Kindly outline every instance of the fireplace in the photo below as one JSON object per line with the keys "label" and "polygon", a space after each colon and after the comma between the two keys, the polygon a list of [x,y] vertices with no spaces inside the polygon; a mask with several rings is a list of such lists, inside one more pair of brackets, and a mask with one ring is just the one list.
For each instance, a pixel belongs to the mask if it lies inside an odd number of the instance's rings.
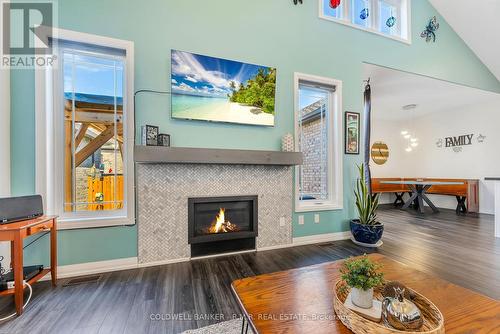
{"label": "fireplace", "polygon": [[257,196],[233,196],[229,197],[212,197],[188,198],[188,241],[191,246],[191,255],[192,257],[255,249],[255,239],[258,234],[258,213]]}

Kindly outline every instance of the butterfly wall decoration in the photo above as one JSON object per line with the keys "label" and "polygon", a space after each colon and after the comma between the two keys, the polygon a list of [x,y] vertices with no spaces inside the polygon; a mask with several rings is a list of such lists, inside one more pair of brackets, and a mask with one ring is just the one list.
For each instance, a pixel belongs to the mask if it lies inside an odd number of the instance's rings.
{"label": "butterfly wall decoration", "polygon": [[426,39],[426,42],[430,42],[432,40],[434,43],[436,40],[436,32],[439,28],[439,24],[437,21],[436,15],[435,17],[431,18],[428,24],[425,29],[421,34],[421,37]]}
{"label": "butterfly wall decoration", "polygon": [[303,4],[303,0],[293,0],[294,4],[297,5],[298,3]]}

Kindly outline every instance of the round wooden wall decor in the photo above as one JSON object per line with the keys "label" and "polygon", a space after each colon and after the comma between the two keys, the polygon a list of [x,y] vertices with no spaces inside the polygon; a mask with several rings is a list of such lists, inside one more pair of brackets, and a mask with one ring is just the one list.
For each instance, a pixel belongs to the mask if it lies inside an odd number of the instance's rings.
{"label": "round wooden wall decor", "polygon": [[387,162],[389,155],[389,150],[388,146],[384,142],[378,141],[373,144],[371,150],[371,155],[372,159],[376,164],[381,165],[385,164]]}

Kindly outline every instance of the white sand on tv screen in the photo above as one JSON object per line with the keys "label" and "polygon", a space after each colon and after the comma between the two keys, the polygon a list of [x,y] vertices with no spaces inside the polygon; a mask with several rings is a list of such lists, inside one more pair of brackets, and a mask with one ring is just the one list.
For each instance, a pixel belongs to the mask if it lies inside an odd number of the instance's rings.
{"label": "white sand on tv screen", "polygon": [[233,102],[220,102],[222,103],[212,104],[204,106],[199,106],[183,110],[173,110],[172,117],[180,118],[224,122],[270,126],[274,126],[274,115],[262,111],[262,109]]}

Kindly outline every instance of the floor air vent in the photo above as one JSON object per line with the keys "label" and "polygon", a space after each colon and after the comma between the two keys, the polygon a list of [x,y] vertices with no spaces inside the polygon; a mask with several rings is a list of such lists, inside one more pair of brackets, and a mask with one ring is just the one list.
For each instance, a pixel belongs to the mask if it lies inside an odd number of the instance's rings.
{"label": "floor air vent", "polygon": [[72,286],[82,284],[96,283],[100,280],[101,276],[102,275],[92,275],[94,276],[89,276],[74,278],[63,284],[63,286]]}

